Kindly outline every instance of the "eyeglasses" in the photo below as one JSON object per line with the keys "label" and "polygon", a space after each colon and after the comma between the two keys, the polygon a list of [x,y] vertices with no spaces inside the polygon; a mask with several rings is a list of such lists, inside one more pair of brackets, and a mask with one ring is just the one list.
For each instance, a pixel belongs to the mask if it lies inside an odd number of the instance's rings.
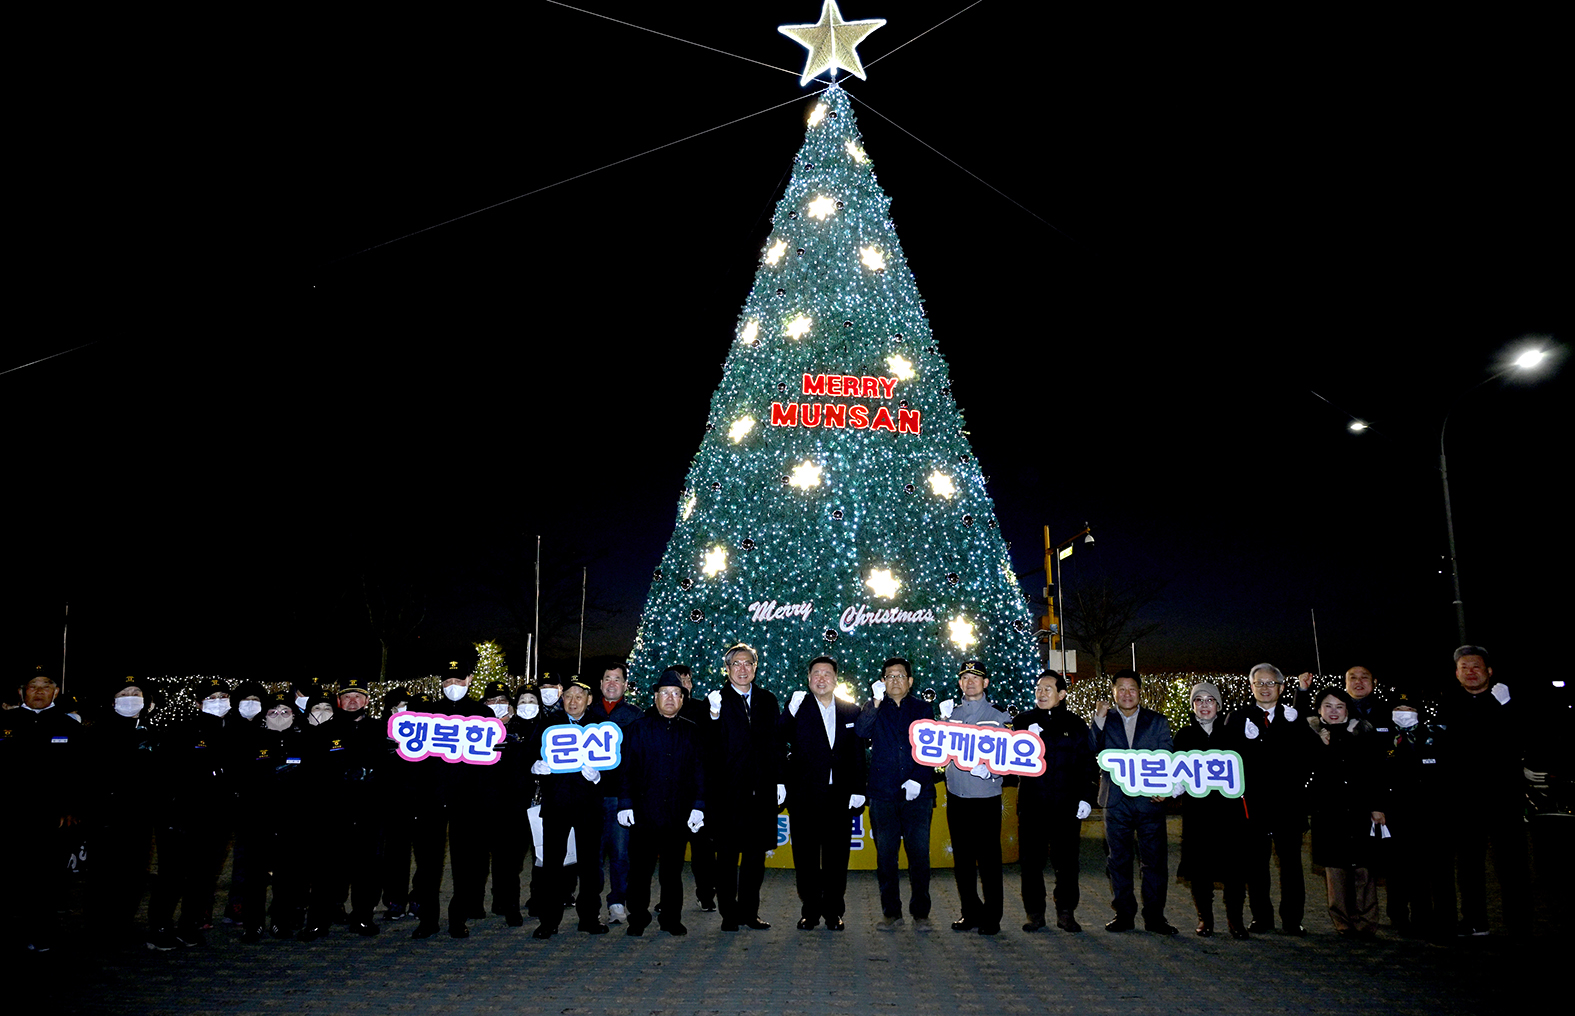
{"label": "eyeglasses", "polygon": [[1253,681],[1252,686],[1256,688],[1266,689],[1278,686],[1282,682],[1271,680],[1266,681]]}

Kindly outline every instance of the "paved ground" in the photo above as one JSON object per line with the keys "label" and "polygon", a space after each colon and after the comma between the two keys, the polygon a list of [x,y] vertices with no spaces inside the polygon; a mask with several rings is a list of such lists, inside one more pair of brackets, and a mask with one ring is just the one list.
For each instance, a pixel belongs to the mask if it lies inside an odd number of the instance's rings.
{"label": "paved ground", "polygon": [[[1335,937],[1320,904],[1310,908],[1306,940],[1266,934],[1245,942],[1196,938],[1188,889],[1172,883],[1168,915],[1184,932],[1170,940],[1142,932],[1111,935],[1100,927],[1109,916],[1097,822],[1089,822],[1082,856],[1083,934],[1023,933],[1016,865],[1006,868],[1007,924],[999,937],[952,933],[947,926],[958,912],[951,871],[938,871],[934,885],[936,933],[921,937],[909,926],[894,934],[875,931],[879,895],[872,871],[852,873],[846,932],[799,932],[791,871],[768,870],[762,914],[775,925],[770,931],[722,933],[715,914],[685,913],[691,934],[675,939],[652,928],[641,938],[564,933],[544,943],[529,937],[535,921],[511,930],[497,917],[473,923],[471,938],[412,941],[410,921],[387,925],[377,938],[361,939],[340,928],[316,943],[274,942],[244,945],[236,928],[216,927],[204,949],[155,954],[136,942],[103,942],[79,919],[67,918],[64,938],[51,953],[7,964],[8,998],[34,996],[47,1012],[139,1014],[408,1013],[555,1013],[570,1016],[685,1016],[689,1014],[879,1013],[956,1016],[1026,1013],[1347,1013],[1436,1014],[1501,1012],[1547,1002],[1549,989],[1569,971],[1571,939],[1556,923],[1569,902],[1569,834],[1536,837],[1537,868],[1553,874],[1539,881],[1538,933],[1527,940],[1496,935],[1441,947],[1401,938],[1385,928],[1376,942],[1356,944]],[[1309,902],[1322,901],[1322,878],[1309,876]]]}

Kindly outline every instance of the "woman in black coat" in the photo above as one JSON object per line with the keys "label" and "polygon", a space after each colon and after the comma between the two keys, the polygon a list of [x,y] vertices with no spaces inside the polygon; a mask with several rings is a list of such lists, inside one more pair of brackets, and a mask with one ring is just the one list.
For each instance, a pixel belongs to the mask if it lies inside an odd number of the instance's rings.
{"label": "woman in black coat", "polygon": [[[1244,939],[1249,935],[1243,917],[1246,889],[1244,862],[1239,857],[1245,835],[1243,804],[1240,798],[1227,798],[1216,792],[1200,797],[1185,796],[1183,800],[1183,827],[1178,879],[1189,880],[1198,917],[1196,933],[1204,937],[1212,936],[1214,927],[1213,895],[1215,882],[1222,882],[1228,927],[1233,938]],[[1174,736],[1174,750],[1178,752],[1198,750],[1219,750],[1226,747],[1220,693],[1216,685],[1203,681],[1192,689],[1193,721]]]}
{"label": "woman in black coat", "polygon": [[1312,831],[1312,861],[1325,869],[1330,917],[1339,934],[1371,936],[1376,933],[1377,897],[1372,871],[1376,860],[1378,837],[1385,823],[1380,746],[1370,723],[1352,717],[1351,701],[1344,691],[1330,686],[1314,699],[1314,714],[1306,720],[1319,738],[1309,789]]}

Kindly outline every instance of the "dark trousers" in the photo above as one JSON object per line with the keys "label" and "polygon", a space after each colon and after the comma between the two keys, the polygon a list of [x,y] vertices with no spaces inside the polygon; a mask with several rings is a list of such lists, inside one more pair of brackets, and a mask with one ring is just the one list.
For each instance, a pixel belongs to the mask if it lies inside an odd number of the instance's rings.
{"label": "dark trousers", "polygon": [[675,822],[658,827],[639,820],[630,831],[630,872],[627,901],[629,928],[642,929],[651,923],[651,880],[659,865],[659,923],[664,928],[682,923],[680,917],[683,907],[683,860],[688,831],[683,822]]}
{"label": "dark trousers", "polygon": [[758,828],[741,829],[724,826],[718,830],[715,838],[717,853],[715,871],[718,908],[724,922],[745,922],[758,916],[761,888],[764,876],[764,848],[755,846],[760,840]]}
{"label": "dark trousers", "polygon": [[795,802],[790,814],[790,831],[793,849],[796,885],[801,904],[801,915],[804,919],[833,921],[844,915],[848,864],[851,850],[851,821],[847,795],[827,786],[807,793],[797,788]]}
{"label": "dark trousers", "polygon": [[149,924],[155,931],[173,927],[176,907],[180,908],[180,927],[191,930],[198,930],[211,919],[218,877],[229,845],[227,817],[195,813],[201,811],[194,806],[189,813],[161,823],[156,830],[158,874],[154,881],[149,904]]}
{"label": "dark trousers", "polygon": [[871,799],[869,806],[877,857],[877,873],[883,916],[901,917],[902,906],[899,888],[899,846],[906,847],[910,895],[909,912],[914,918],[928,918],[931,909],[930,886],[930,833],[935,802],[933,797],[921,796],[913,801],[898,800],[886,801]]}
{"label": "dark trousers", "polygon": [[713,902],[716,896],[716,845],[709,826],[704,824],[699,832],[691,833],[685,828],[697,898],[703,904]]}
{"label": "dark trousers", "polygon": [[[316,927],[326,927],[348,901],[351,920],[370,921],[381,893],[382,851],[380,819],[374,808],[362,804],[348,805],[342,802],[331,810],[323,833],[326,842],[325,861],[313,867],[310,882],[309,925]],[[250,922],[254,917],[248,913],[245,918]]]}
{"label": "dark trousers", "polygon": [[1138,911],[1132,872],[1134,836],[1141,870],[1144,920],[1154,922],[1163,920],[1167,891],[1168,848],[1163,805],[1144,799],[1130,798],[1112,787],[1110,801],[1104,812],[1107,848],[1107,870],[1112,892],[1112,908],[1119,917],[1134,918]]}
{"label": "dark trousers", "polygon": [[[954,856],[954,874],[962,909],[962,919],[988,927],[999,927],[1004,907],[1004,892],[1002,879],[1001,838],[1002,818],[1000,797],[968,798],[949,796],[947,803],[947,820]],[[982,882],[983,901],[978,893]]]}
{"label": "dark trousers", "polygon": [[90,865],[88,871],[90,915],[110,928],[129,931],[143,894],[147,889],[152,850],[153,818],[144,812],[129,811],[108,816],[91,830],[89,842]]}
{"label": "dark trousers", "polygon": [[382,895],[384,903],[391,906],[408,904],[412,899],[410,878],[414,823],[414,818],[407,807],[396,803],[384,813],[384,843],[382,877]]}
{"label": "dark trousers", "polygon": [[1306,823],[1300,817],[1269,822],[1249,822],[1246,854],[1247,886],[1253,923],[1273,926],[1273,907],[1270,895],[1270,854],[1277,859],[1281,887],[1280,916],[1282,927],[1294,929],[1302,924],[1305,908],[1305,889],[1302,862],[1302,845]]}
{"label": "dark trousers", "polygon": [[1529,871],[1525,825],[1518,814],[1499,815],[1461,814],[1455,832],[1455,856],[1461,903],[1461,918],[1475,928],[1486,929],[1488,925],[1486,860],[1488,848],[1492,847],[1494,864],[1500,882],[1506,924],[1511,931],[1529,932],[1532,912],[1529,890]]}
{"label": "dark trousers", "polygon": [[1446,842],[1450,832],[1446,822],[1434,818],[1432,813],[1386,811],[1392,838],[1386,872],[1388,913],[1391,923],[1398,929],[1433,938],[1454,937],[1456,910],[1453,851],[1439,849],[1439,843]]}
{"label": "dark trousers", "polygon": [[541,928],[554,931],[561,925],[562,907],[553,903],[567,898],[572,891],[572,876],[563,865],[570,829],[574,831],[580,885],[576,903],[580,924],[593,924],[599,920],[603,882],[599,860],[602,825],[601,798],[596,798],[588,805],[558,810],[543,816],[543,881],[549,887],[547,899],[541,906]]}
{"label": "dark trousers", "polygon": [[1057,913],[1072,913],[1081,899],[1078,881],[1082,821],[1075,817],[1074,805],[1067,807],[1068,814],[1052,817],[1041,809],[1023,808],[1020,797],[1018,819],[1023,904],[1027,915],[1042,918],[1046,911],[1044,868],[1047,858],[1055,873],[1054,901]]}
{"label": "dark trousers", "polygon": [[414,814],[411,826],[411,838],[415,867],[409,901],[420,908],[420,919],[423,924],[436,924],[438,920],[438,899],[445,863],[448,832],[448,806],[436,801],[425,801]]}
{"label": "dark trousers", "polygon": [[[299,821],[293,818],[275,823],[246,821],[237,833],[237,838],[245,838],[249,845],[243,856],[247,868],[241,904],[243,921],[247,928],[260,931],[268,922],[288,932],[297,930],[302,926],[307,900],[306,871],[306,839]],[[270,880],[274,889],[271,910],[265,911],[267,890]]]}
{"label": "dark trousers", "polygon": [[[599,868],[603,856],[608,860],[607,901],[609,905],[626,903],[630,866],[630,829],[617,823],[618,797],[605,797],[603,801],[603,822],[600,841],[603,849],[593,859]],[[585,863],[586,857],[581,855],[581,863]]]}
{"label": "dark trousers", "polygon": [[492,901],[491,908],[493,912],[502,915],[519,914],[521,907],[521,876],[527,855],[531,847],[531,831],[528,815],[524,809],[509,809],[486,826],[490,841]]}
{"label": "dark trousers", "polygon": [[480,800],[456,804],[449,809],[448,835],[453,892],[448,909],[448,918],[451,929],[471,919],[485,916],[484,899],[488,865],[487,825],[491,820]]}

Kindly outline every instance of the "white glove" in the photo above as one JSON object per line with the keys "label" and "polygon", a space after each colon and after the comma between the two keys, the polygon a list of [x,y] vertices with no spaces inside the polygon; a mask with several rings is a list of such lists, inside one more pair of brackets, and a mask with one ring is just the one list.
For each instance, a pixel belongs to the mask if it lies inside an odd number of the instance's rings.
{"label": "white glove", "polygon": [[862,810],[867,800],[864,795],[854,794],[850,796],[848,807],[850,811],[857,811]]}
{"label": "white glove", "polygon": [[707,701],[709,705],[710,717],[717,720],[720,716],[722,694],[720,690],[714,690],[707,695]]}
{"label": "white glove", "polygon": [[1177,781],[1173,786],[1172,792],[1170,796],[1173,798],[1178,798],[1186,793],[1186,785],[1185,781]]}
{"label": "white glove", "polygon": [[1091,813],[1091,806],[1089,802],[1085,801],[1079,801],[1077,806],[1076,817],[1079,820],[1087,819]]}
{"label": "white glove", "polygon": [[632,809],[624,809],[618,811],[616,817],[619,824],[626,828],[632,827],[635,823],[635,817]]}
{"label": "white glove", "polygon": [[1490,690],[1490,694],[1501,704],[1507,704],[1510,700],[1510,692],[1506,685],[1499,683],[1495,683]]}
{"label": "white glove", "polygon": [[1285,706],[1284,709],[1285,716],[1288,721],[1295,721],[1298,716],[1297,710],[1293,707],[1289,706]]}
{"label": "white glove", "polygon": [[551,774],[551,769],[545,760],[538,759],[532,764],[530,772],[535,775],[542,776]]}
{"label": "white glove", "polygon": [[874,702],[878,705],[884,698],[886,693],[886,686],[884,680],[877,680],[871,686],[872,694]]}
{"label": "white glove", "polygon": [[941,702],[939,706],[939,711],[943,720],[949,720],[955,707],[955,703],[952,699],[948,699]]}
{"label": "white glove", "polygon": [[589,766],[585,766],[582,770],[582,774],[586,780],[593,784],[599,784],[601,777],[600,772]]}
{"label": "white glove", "polygon": [[789,714],[796,717],[799,708],[807,695],[806,691],[802,689],[794,692],[790,700],[789,709]]}
{"label": "white glove", "polygon": [[900,787],[904,790],[906,801],[912,801],[916,799],[922,789],[919,783],[911,779],[903,782]]}
{"label": "white glove", "polygon": [[1043,729],[1041,725],[1037,723],[1032,723],[1028,729],[1036,735],[1042,735]]}
{"label": "white glove", "polygon": [[776,802],[779,807],[784,803],[787,795],[787,791],[784,784],[777,784],[776,791]]}
{"label": "white glove", "polygon": [[687,826],[691,833],[697,833],[704,825],[704,816],[701,810],[691,810],[688,819]]}
{"label": "white glove", "polygon": [[1249,739],[1257,738],[1260,732],[1259,728],[1249,719],[1245,721],[1244,732],[1245,737]]}
{"label": "white glove", "polygon": [[993,775],[987,766],[981,762],[977,764],[971,771],[971,775],[979,778],[989,780]]}

